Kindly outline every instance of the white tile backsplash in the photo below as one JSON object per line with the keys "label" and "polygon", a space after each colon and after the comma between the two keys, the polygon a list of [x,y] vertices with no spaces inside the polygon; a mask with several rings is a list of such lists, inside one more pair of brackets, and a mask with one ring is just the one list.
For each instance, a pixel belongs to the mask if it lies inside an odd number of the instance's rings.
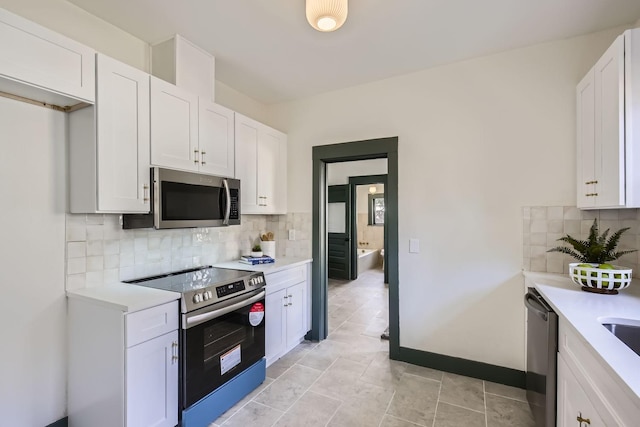
{"label": "white tile backsplash", "polygon": [[[568,273],[568,264],[576,261],[571,256],[556,252],[548,252],[550,248],[566,245],[558,239],[568,234],[579,239],[586,239],[595,218],[598,220],[600,234],[609,227],[610,234],[624,227],[630,228],[621,238],[618,246],[618,250],[640,249],[640,209],[602,210],[591,210],[585,211],[569,206],[561,207],[553,206],[551,207],[524,207],[522,212],[523,218],[523,268],[528,271],[558,273]],[[638,251],[624,256],[613,263],[636,269],[640,263],[640,255]]]}
{"label": "white tile backsplash", "polygon": [[[67,289],[76,289],[96,286],[203,265],[207,265],[237,259],[241,254],[248,253],[252,245],[258,242],[261,234],[271,231],[275,234],[277,256],[311,257],[312,213],[290,213],[286,215],[242,215],[242,225],[226,227],[166,230],[121,230],[119,215],[103,214],[66,214],[66,243]],[[291,228],[296,230],[296,241],[288,241],[288,232]]]}

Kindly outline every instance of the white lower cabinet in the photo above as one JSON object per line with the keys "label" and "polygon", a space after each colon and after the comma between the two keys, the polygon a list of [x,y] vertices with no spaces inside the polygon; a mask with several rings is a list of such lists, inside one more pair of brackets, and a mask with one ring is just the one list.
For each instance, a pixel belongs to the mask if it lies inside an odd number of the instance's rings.
{"label": "white lower cabinet", "polygon": [[311,309],[310,302],[310,292],[309,263],[273,273],[264,273],[267,285],[265,339],[265,352],[267,367],[271,364],[298,345],[304,338],[310,327],[309,317]]}
{"label": "white lower cabinet", "polygon": [[111,427],[175,427],[178,422],[178,306],[176,301],[131,313],[124,313],[119,308],[95,303],[81,299],[69,298],[69,350],[68,413],[70,426]]}
{"label": "white lower cabinet", "polygon": [[630,389],[615,379],[615,375],[601,361],[593,349],[573,328],[564,318],[560,317],[558,335],[557,402],[557,427],[586,427],[615,426],[636,427],[640,418],[640,408],[637,404],[637,398]]}
{"label": "white lower cabinet", "polygon": [[127,349],[126,360],[126,426],[147,426],[152,427],[173,426],[177,423],[178,379],[178,330],[150,340]]}
{"label": "white lower cabinet", "polygon": [[604,423],[575,376],[567,365],[562,356],[558,355],[557,382],[558,403],[557,424],[558,427],[596,427],[605,426]]}

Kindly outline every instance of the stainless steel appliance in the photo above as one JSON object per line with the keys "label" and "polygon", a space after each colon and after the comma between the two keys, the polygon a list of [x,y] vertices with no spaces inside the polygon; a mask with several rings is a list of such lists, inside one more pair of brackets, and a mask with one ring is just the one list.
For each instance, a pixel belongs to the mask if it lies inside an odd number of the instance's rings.
{"label": "stainless steel appliance", "polygon": [[526,377],[527,399],[535,420],[537,427],[554,427],[556,423],[556,387],[558,336],[558,316],[550,306],[534,288],[529,288],[524,300],[527,311],[527,368]]}
{"label": "stainless steel appliance", "polygon": [[146,215],[132,214],[123,215],[123,228],[129,229],[154,227],[158,229],[226,226],[240,224],[241,207],[240,181],[235,179],[155,167],[151,171],[152,190],[151,195],[152,212]]}
{"label": "stainless steel appliance", "polygon": [[181,293],[180,308],[181,312],[180,339],[179,411],[182,427],[205,427],[265,380],[266,375],[265,350],[265,281],[263,273],[247,271],[215,268],[208,266],[164,275],[134,280],[128,283],[172,291]]}

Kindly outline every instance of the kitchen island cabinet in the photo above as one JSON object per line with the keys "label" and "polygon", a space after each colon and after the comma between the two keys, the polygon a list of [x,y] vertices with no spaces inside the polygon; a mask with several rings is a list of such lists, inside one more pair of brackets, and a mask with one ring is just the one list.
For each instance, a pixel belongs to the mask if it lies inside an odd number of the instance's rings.
{"label": "kitchen island cabinet", "polygon": [[68,382],[69,426],[116,427],[135,427],[139,426],[174,427],[178,421],[178,294],[132,285],[119,284],[68,292],[69,351]]}
{"label": "kitchen island cabinet", "polygon": [[265,317],[265,358],[268,366],[290,351],[303,340],[311,325],[311,259],[285,259],[278,260],[273,264],[249,265],[238,262],[232,262],[217,264],[216,267],[260,271],[264,273],[266,282]]}
{"label": "kitchen island cabinet", "polygon": [[[557,426],[636,426],[640,415],[640,377],[636,371],[640,363],[640,357],[601,325],[609,319],[640,319],[640,283],[635,282],[615,296],[584,292],[566,276],[536,273],[525,273],[526,285],[535,287],[558,315],[558,411]],[[578,424],[578,418],[589,419],[590,423]]]}

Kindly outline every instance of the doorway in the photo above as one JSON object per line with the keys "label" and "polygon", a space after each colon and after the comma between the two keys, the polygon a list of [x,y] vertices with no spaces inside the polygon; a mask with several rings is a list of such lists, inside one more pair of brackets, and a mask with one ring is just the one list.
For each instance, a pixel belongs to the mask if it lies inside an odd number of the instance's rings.
{"label": "doorway", "polygon": [[312,270],[312,324],[308,338],[315,340],[324,340],[328,334],[328,309],[327,282],[328,278],[327,205],[328,200],[327,183],[327,164],[340,162],[386,158],[388,167],[387,178],[385,189],[385,229],[387,236],[387,247],[385,251],[385,265],[388,272],[389,294],[389,357],[396,360],[399,356],[399,314],[398,289],[398,137],[376,139],[313,147],[313,232],[312,255],[314,260]]}

